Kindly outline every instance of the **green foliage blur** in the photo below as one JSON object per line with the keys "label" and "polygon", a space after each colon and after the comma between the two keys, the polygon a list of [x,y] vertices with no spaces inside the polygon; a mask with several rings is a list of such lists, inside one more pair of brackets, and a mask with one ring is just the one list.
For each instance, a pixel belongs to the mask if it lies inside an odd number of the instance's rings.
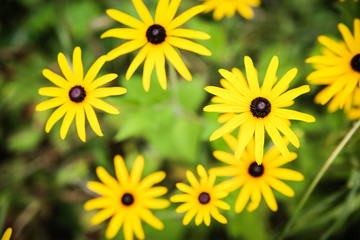
{"label": "green foliage blur", "polygon": [[[126,95],[105,99],[120,110],[121,115],[111,115],[96,111],[105,136],[99,137],[86,125],[88,139],[86,143],[80,142],[73,122],[65,141],[60,139],[61,119],[47,135],[44,130],[46,122],[52,111],[35,112],[35,106],[48,98],[38,95],[38,89],[52,84],[40,74],[45,67],[59,73],[57,62],[58,51],[70,57],[76,45],[82,48],[85,72],[95,60],[123,42],[118,39],[100,39],[100,35],[108,29],[121,26],[105,14],[105,9],[114,8],[138,17],[131,1],[97,0],[1,0],[0,7],[0,235],[10,226],[14,228],[11,240],[86,240],[105,239],[104,234],[107,222],[92,227],[90,220],[96,211],[87,212],[83,208],[84,202],[95,196],[85,187],[88,180],[96,180],[95,167],[104,166],[110,173],[114,173],[113,156],[121,153],[129,169],[138,154],[145,157],[144,175],[159,170],[165,170],[168,176],[161,184],[169,188],[167,198],[177,192],[174,183],[185,181],[185,170],[194,171],[199,163],[208,168],[222,165],[211,155],[214,150],[230,151],[222,139],[209,143],[210,134],[221,125],[216,122],[218,114],[203,113],[202,108],[209,103],[211,96],[202,89],[207,85],[219,86],[220,74],[216,71],[221,68],[229,70],[235,66],[244,71],[243,56],[249,56],[253,59],[261,80],[272,57],[276,55],[280,58],[279,77],[295,66],[299,71],[290,88],[306,84],[305,78],[312,70],[311,66],[304,63],[305,59],[319,52],[318,35],[326,35],[341,39],[336,24],[343,22],[352,29],[353,18],[360,16],[360,4],[347,0],[344,4],[334,0],[263,0],[260,8],[255,9],[255,19],[247,21],[238,15],[215,22],[210,14],[196,16],[186,24],[187,28],[200,30],[211,34],[211,40],[198,41],[213,52],[211,58],[180,50],[181,55],[193,76],[193,81],[188,82],[183,79],[171,68],[167,68],[167,73],[176,77],[168,85],[168,91],[161,90],[154,73],[149,94],[144,91],[141,83],[142,65],[129,81],[125,81],[125,73],[136,52],[118,58],[106,64],[99,74],[116,73],[120,76],[111,85],[128,88]],[[154,240],[207,239],[225,240],[230,239],[273,239],[281,232],[308,185],[330,154],[353,124],[339,111],[330,115],[324,106],[316,105],[312,100],[321,87],[311,85],[311,92],[296,99],[293,109],[312,114],[317,120],[314,124],[292,121],[292,128],[300,139],[300,149],[290,148],[298,154],[298,159],[285,166],[303,173],[305,182],[287,182],[295,191],[295,198],[289,198],[274,191],[280,209],[276,212],[270,212],[263,199],[258,209],[251,213],[245,211],[237,215],[233,209],[238,190],[225,199],[233,208],[223,213],[230,223],[223,225],[213,220],[209,228],[203,225],[196,227],[193,220],[187,227],[181,224],[183,215],[175,213],[176,203],[164,210],[153,211],[166,225],[162,232],[143,224],[146,238]],[[336,160],[313,193],[289,235],[289,239],[349,239],[354,236],[360,237],[360,194],[359,190],[360,178],[360,135],[358,131]],[[195,0],[182,0],[179,13],[202,2]],[[153,14],[157,1],[143,0]],[[115,239],[123,239],[122,228]]]}

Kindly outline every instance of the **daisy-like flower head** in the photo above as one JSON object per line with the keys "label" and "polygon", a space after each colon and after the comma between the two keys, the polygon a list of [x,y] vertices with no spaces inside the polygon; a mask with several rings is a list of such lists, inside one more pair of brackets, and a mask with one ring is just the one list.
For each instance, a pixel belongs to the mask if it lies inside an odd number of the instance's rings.
{"label": "daisy-like flower head", "polygon": [[176,194],[169,199],[173,202],[184,202],[175,211],[179,213],[187,212],[183,219],[183,224],[187,225],[196,214],[195,221],[195,225],[200,225],[203,221],[209,227],[211,220],[211,216],[221,223],[226,224],[227,222],[226,218],[218,212],[218,208],[226,210],[230,209],[229,205],[220,199],[227,197],[228,193],[225,189],[228,187],[223,184],[214,185],[215,183],[215,176],[213,175],[208,176],[205,169],[202,165],[198,165],[197,168],[198,175],[201,177],[199,182],[191,171],[186,171],[186,176],[191,186],[181,183],[177,183],[176,185],[178,189],[184,192],[184,194]]}
{"label": "daisy-like flower head", "polygon": [[102,183],[93,181],[88,182],[88,188],[101,196],[97,198],[87,201],[84,206],[85,210],[103,209],[92,218],[92,224],[98,224],[111,217],[111,219],[105,233],[107,239],[113,239],[123,225],[124,236],[126,240],[133,240],[133,232],[139,240],[145,238],[142,226],[141,219],[156,229],[163,229],[163,224],[159,219],[155,217],[149,209],[162,209],[169,206],[169,201],[164,199],[157,199],[157,197],[164,195],[167,191],[166,187],[159,186],[153,187],[153,185],[162,181],[165,177],[165,172],[160,171],[150,174],[141,181],[141,177],[144,165],[144,160],[142,156],[138,156],[134,163],[130,175],[127,170],[124,161],[120,155],[116,155],[114,159],[115,171],[117,180],[110,175],[103,167],[99,167],[95,170]]}
{"label": "daisy-like flower head", "polygon": [[279,132],[283,133],[295,147],[299,147],[299,140],[292,130],[289,128],[290,124],[289,120],[299,120],[309,122],[314,122],[315,118],[307,114],[283,108],[293,105],[296,97],[310,91],[309,85],[305,85],[288,91],[289,85],[292,80],[296,75],[297,69],[293,68],[282,77],[274,87],[274,85],[277,80],[276,73],[278,67],[279,61],[277,57],[273,57],[268,68],[261,88],[259,87],[258,74],[249,56],[244,58],[247,82],[241,71],[235,68],[231,72],[223,69],[219,70],[220,74],[225,78],[220,81],[224,88],[209,86],[204,89],[212,94],[217,95],[211,100],[217,104],[205,106],[204,111],[213,112],[226,113],[222,120],[226,120],[225,124],[214,132],[210,137],[210,141],[217,139],[225,134],[232,132],[236,128],[241,126],[239,130],[239,140],[235,154],[236,159],[240,159],[241,154],[254,135],[255,137],[255,158],[257,163],[261,164],[263,156],[265,129],[274,143],[285,157],[289,157],[290,154],[284,141]]}
{"label": "daisy-like flower head", "polygon": [[1,239],[2,240],[10,240],[10,239],[12,232],[12,228],[7,228]]}
{"label": "daisy-like flower head", "polygon": [[308,63],[312,63],[316,70],[309,75],[307,79],[310,83],[318,85],[327,85],[324,89],[319,92],[314,101],[323,105],[330,101],[328,108],[330,112],[333,112],[344,107],[345,102],[352,96],[357,85],[359,87],[360,79],[360,19],[354,19],[354,35],[352,35],[350,30],[342,23],[338,24],[338,28],[342,35],[344,41],[337,42],[326,36],[319,36],[318,41],[325,47],[322,51],[323,55],[311,57],[305,60]]}
{"label": "daisy-like flower head", "polygon": [[42,71],[43,76],[59,87],[44,87],[39,89],[39,94],[45,96],[53,97],[54,98],[41,103],[36,106],[36,111],[42,111],[58,107],[51,115],[46,124],[45,131],[49,132],[56,122],[65,115],[64,119],[61,126],[60,133],[61,138],[65,139],[70,126],[76,116],[76,125],[79,138],[84,142],[86,141],[85,124],[85,114],[93,131],[99,136],[103,136],[100,126],[93,107],[97,108],[112,114],[119,114],[119,111],[114,107],[100,99],[104,97],[119,95],[126,93],[126,89],[121,87],[108,87],[98,88],[101,86],[117,78],[117,74],[107,74],[99,78],[95,79],[99,71],[106,61],[106,56],[100,57],[91,67],[85,77],[83,67],[81,56],[81,48],[75,47],[73,55],[73,62],[72,67],[67,61],[63,53],[58,53],[58,62],[61,70],[65,78],[55,73],[48,69]]}
{"label": "daisy-like flower head", "polygon": [[[217,176],[231,176],[231,179],[224,182],[228,186],[232,186],[227,190],[232,191],[241,188],[241,189],[235,204],[235,212],[241,212],[251,198],[251,202],[247,206],[247,211],[253,211],[259,206],[262,194],[269,208],[273,211],[277,211],[278,208],[276,200],[271,189],[272,188],[287,196],[291,197],[294,196],[294,191],[286,184],[279,180],[303,181],[303,175],[296,171],[279,167],[293,160],[298,156],[294,153],[290,153],[288,160],[280,154],[278,148],[272,147],[264,156],[262,164],[258,165],[255,160],[254,151],[255,151],[254,140],[253,138],[247,146],[240,160],[236,160],[233,154],[221,151],[215,151],[214,154],[215,158],[229,165],[228,166],[213,168],[210,170],[210,174],[214,174]],[[225,135],[224,138],[227,143],[232,150],[235,151],[237,144],[237,139],[230,135]]]}
{"label": "daisy-like flower head", "polygon": [[235,11],[239,11],[237,12],[242,16],[247,19],[251,19],[254,17],[254,13],[252,7],[259,7],[261,3],[261,0],[201,0],[204,1],[203,5],[207,7],[206,8],[205,12],[209,12],[213,11],[213,18],[216,20],[221,20],[224,16],[231,17],[235,14]]}
{"label": "daisy-like flower head", "polygon": [[165,64],[165,56],[182,76],[182,77],[189,81],[193,78],[174,47],[194,52],[203,55],[210,56],[211,52],[206,48],[201,45],[187,39],[199,39],[203,40],[211,38],[208,34],[193,30],[178,28],[194,16],[204,11],[205,6],[196,6],[175,17],[178,8],[181,0],[159,0],[155,15],[155,19],[153,19],[145,5],[141,0],[132,0],[138,14],[142,21],[120,11],[112,9],[107,10],[107,13],[111,18],[131,28],[119,28],[111,29],[102,34],[101,38],[112,37],[129,40],[131,40],[110,51],[107,55],[109,60],[113,60],[119,56],[133,51],[140,48],[141,49],[130,65],[126,73],[126,79],[129,80],[140,64],[144,61],[143,80],[144,89],[148,91],[150,87],[150,80],[153,69],[155,67],[159,83],[163,89],[166,89],[167,83]]}

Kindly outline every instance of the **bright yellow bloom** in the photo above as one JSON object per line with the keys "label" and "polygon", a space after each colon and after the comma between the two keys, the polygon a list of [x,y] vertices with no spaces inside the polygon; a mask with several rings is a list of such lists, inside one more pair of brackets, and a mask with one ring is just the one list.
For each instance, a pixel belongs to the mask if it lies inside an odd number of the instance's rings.
{"label": "bright yellow bloom", "polygon": [[12,232],[12,228],[7,228],[1,239],[2,240],[9,240],[11,236]]}
{"label": "bright yellow bloom", "polygon": [[289,120],[299,120],[307,122],[314,122],[315,118],[307,114],[283,108],[294,104],[294,99],[299,96],[310,91],[309,85],[306,85],[287,91],[290,83],[297,73],[297,69],[293,68],[282,77],[274,87],[274,85],[277,80],[276,72],[278,67],[279,61],[277,57],[273,57],[268,67],[261,89],[259,86],[258,74],[250,57],[244,58],[247,81],[239,69],[235,68],[231,72],[223,69],[218,70],[225,79],[220,80],[223,87],[224,88],[209,86],[204,89],[212,94],[217,95],[212,100],[215,104],[206,106],[203,111],[225,113],[219,121],[227,122],[210,136],[210,141],[215,140],[224,135],[231,132],[236,128],[240,126],[239,133],[239,140],[235,154],[235,159],[240,159],[242,153],[252,137],[255,136],[255,158],[257,163],[261,164],[263,156],[265,130],[283,155],[288,158],[290,154],[284,140],[280,135],[279,130],[296,148],[300,145],[297,137],[291,129]]}
{"label": "bright yellow bloom", "polygon": [[58,62],[61,70],[65,78],[64,78],[48,69],[42,71],[43,76],[59,87],[44,87],[39,89],[39,94],[45,96],[53,97],[54,98],[41,103],[36,106],[36,111],[42,111],[57,107],[48,120],[44,131],[48,133],[56,122],[65,115],[64,119],[61,126],[60,133],[61,138],[65,140],[69,127],[76,116],[76,125],[79,138],[84,142],[86,141],[85,124],[85,114],[93,131],[99,136],[103,136],[100,126],[93,107],[97,108],[112,114],[119,114],[119,110],[98,98],[119,95],[126,93],[126,89],[121,87],[108,87],[98,88],[101,86],[117,78],[117,74],[107,74],[99,78],[95,79],[100,70],[106,61],[106,56],[100,57],[91,67],[85,77],[83,67],[81,56],[81,48],[75,47],[73,55],[73,62],[71,66],[66,59],[63,53],[58,53]]}
{"label": "bright yellow bloom", "polygon": [[155,19],[153,19],[145,5],[141,0],[132,0],[138,14],[142,21],[139,20],[120,11],[112,9],[107,10],[107,13],[111,18],[131,28],[119,28],[111,29],[102,34],[101,38],[112,37],[129,40],[131,41],[125,43],[114,49],[107,54],[108,60],[112,60],[120,56],[141,48],[141,49],[130,65],[126,73],[126,79],[129,80],[140,64],[144,61],[143,80],[144,89],[148,91],[150,87],[150,80],[153,69],[155,66],[158,80],[162,88],[166,90],[167,84],[167,80],[165,66],[165,57],[169,60],[182,77],[189,81],[193,78],[174,47],[194,52],[203,55],[210,56],[211,52],[206,48],[201,45],[187,39],[199,39],[203,40],[211,38],[208,34],[193,30],[178,28],[194,16],[204,11],[205,6],[197,6],[188,10],[174,18],[179,6],[181,0],[172,0],[169,4],[169,0],[159,0],[155,15]]}
{"label": "bright yellow bloom", "polygon": [[[210,174],[214,174],[218,176],[231,176],[233,178],[224,182],[228,186],[232,186],[227,190],[232,191],[241,188],[235,204],[235,211],[240,212],[243,210],[250,198],[251,200],[250,204],[246,207],[248,211],[253,211],[259,206],[262,194],[269,208],[273,211],[277,211],[278,207],[275,198],[271,189],[272,188],[287,196],[292,197],[294,196],[294,191],[287,185],[279,180],[303,181],[303,175],[296,171],[279,167],[293,160],[298,156],[294,153],[290,153],[288,159],[281,155],[277,147],[272,147],[264,156],[262,164],[258,165],[255,160],[254,151],[255,153],[254,139],[252,139],[247,146],[240,160],[236,160],[233,154],[221,151],[215,151],[214,154],[215,158],[229,165],[227,166],[214,168],[210,170]],[[230,135],[225,135],[224,138],[227,143],[234,152],[236,149],[237,143],[237,139]]]}
{"label": "bright yellow bloom", "polygon": [[332,112],[343,108],[346,101],[351,98],[357,85],[359,87],[360,79],[360,19],[354,19],[354,37],[349,30],[343,23],[338,24],[338,27],[343,37],[344,41],[337,42],[326,36],[319,36],[318,41],[326,47],[322,51],[323,55],[310,57],[305,61],[308,63],[312,63],[316,71],[312,72],[307,78],[310,83],[318,85],[328,85],[315,97],[315,102],[319,103],[323,105],[330,101],[328,109]]}
{"label": "bright yellow bloom", "polygon": [[165,177],[166,173],[161,171],[150,174],[141,181],[141,177],[144,165],[144,160],[142,156],[138,156],[134,163],[130,175],[126,168],[124,161],[120,155],[116,155],[114,159],[115,171],[117,180],[110,175],[103,167],[99,167],[95,170],[102,183],[93,181],[88,182],[88,188],[101,196],[97,198],[87,201],[84,206],[85,210],[103,209],[92,218],[92,224],[98,224],[111,217],[111,219],[105,233],[107,239],[113,239],[123,225],[124,236],[126,240],[133,240],[133,232],[138,239],[145,239],[145,237],[141,222],[141,219],[156,229],[163,229],[164,225],[159,219],[155,217],[149,209],[162,209],[169,206],[169,200],[155,198],[164,195],[167,191],[166,187],[159,186],[153,187],[153,185],[162,181]]}
{"label": "bright yellow bloom", "polygon": [[231,17],[235,14],[235,11],[239,11],[237,12],[242,16],[247,19],[251,19],[254,17],[254,13],[252,9],[252,7],[259,7],[261,3],[261,0],[203,0],[201,1],[206,1],[202,4],[207,7],[206,8],[205,12],[215,11],[213,13],[213,18],[216,20],[221,20],[224,16]]}
{"label": "bright yellow bloom", "polygon": [[208,176],[203,166],[199,165],[197,167],[198,174],[200,177],[200,183],[191,171],[186,171],[186,176],[191,186],[189,186],[183,183],[177,183],[176,185],[178,189],[184,192],[184,194],[176,194],[169,199],[173,202],[185,202],[176,209],[176,212],[180,213],[187,212],[183,219],[183,224],[187,225],[196,214],[195,221],[196,225],[200,225],[203,221],[209,227],[211,220],[211,216],[221,223],[226,224],[227,222],[226,218],[218,212],[218,208],[226,210],[230,210],[230,206],[224,201],[220,200],[228,195],[228,191],[224,190],[227,186],[223,184],[214,185],[215,181],[215,176],[213,175]]}

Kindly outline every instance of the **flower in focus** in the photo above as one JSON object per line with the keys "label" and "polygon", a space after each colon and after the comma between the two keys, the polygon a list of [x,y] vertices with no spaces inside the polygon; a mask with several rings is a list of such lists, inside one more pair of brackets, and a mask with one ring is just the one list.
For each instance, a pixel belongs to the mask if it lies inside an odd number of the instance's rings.
{"label": "flower in focus", "polygon": [[203,40],[211,38],[208,34],[193,30],[178,28],[194,16],[204,11],[205,6],[196,6],[175,17],[177,11],[181,0],[172,0],[169,4],[169,0],[159,0],[156,10],[155,19],[153,19],[144,3],[140,0],[132,0],[138,14],[142,21],[120,11],[112,9],[106,11],[109,16],[115,20],[129,27],[130,28],[119,28],[111,29],[102,34],[101,38],[112,37],[129,40],[131,40],[112,50],[107,54],[108,60],[112,60],[120,56],[141,48],[141,49],[131,63],[126,73],[126,79],[129,80],[140,64],[144,61],[143,80],[143,85],[145,90],[149,92],[151,75],[154,67],[156,68],[157,78],[162,88],[166,90],[167,84],[167,80],[165,66],[165,57],[169,60],[182,77],[189,81],[193,78],[175,48],[178,48],[190,51],[203,55],[210,56],[211,52],[206,48],[199,44],[187,39],[198,39]]}
{"label": "flower in focus", "polygon": [[252,19],[254,15],[254,13],[252,7],[256,7],[260,6],[261,0],[201,0],[204,1],[203,5],[207,7],[206,8],[205,12],[208,12],[213,11],[213,18],[216,20],[221,20],[224,16],[231,17],[235,14],[235,11],[239,11],[237,12],[242,16],[247,19]]}
{"label": "flower in focus", "polygon": [[[235,204],[235,212],[241,212],[251,198],[251,202],[247,206],[247,211],[253,211],[259,206],[262,194],[269,208],[273,211],[277,211],[278,208],[276,200],[271,189],[272,188],[287,196],[291,197],[294,196],[294,191],[286,184],[279,180],[302,181],[304,177],[299,172],[279,167],[293,160],[298,156],[294,153],[290,153],[288,159],[281,155],[277,147],[272,147],[264,156],[262,164],[258,165],[255,159],[254,153],[255,149],[254,140],[252,139],[247,146],[240,160],[236,160],[233,154],[221,151],[215,151],[214,154],[215,158],[229,165],[228,166],[213,168],[210,170],[210,174],[214,174],[217,176],[230,176],[234,178],[223,182],[232,187],[227,190],[232,191],[241,188]],[[227,143],[232,150],[235,151],[237,146],[237,139],[231,135],[225,135],[224,138]]]}
{"label": "flower in focus", "polygon": [[9,240],[11,236],[12,232],[12,228],[7,228],[1,239],[2,240]]}
{"label": "flower in focus", "polygon": [[211,216],[221,223],[226,224],[227,222],[226,218],[218,212],[218,208],[226,210],[230,210],[230,206],[224,201],[220,200],[228,195],[228,191],[226,191],[227,186],[224,184],[219,184],[214,186],[215,180],[215,176],[213,175],[208,176],[205,169],[202,165],[198,165],[197,170],[201,180],[199,182],[191,171],[186,171],[186,176],[191,186],[181,183],[177,183],[176,185],[178,189],[185,193],[174,195],[169,199],[173,202],[184,202],[175,211],[179,213],[187,212],[183,219],[183,224],[186,225],[193,219],[196,214],[195,221],[196,225],[200,225],[203,221],[209,227],[211,220]]}
{"label": "flower in focus", "polygon": [[36,106],[36,111],[42,111],[58,107],[51,115],[46,124],[45,131],[48,133],[57,121],[65,115],[64,119],[61,126],[60,133],[61,138],[65,139],[69,128],[74,118],[76,118],[76,125],[79,138],[84,142],[86,141],[85,124],[85,114],[93,131],[99,136],[103,136],[98,120],[93,107],[100,109],[108,113],[115,114],[119,114],[119,111],[114,107],[100,99],[104,97],[119,95],[126,93],[126,89],[121,87],[108,87],[98,88],[101,86],[115,79],[118,74],[107,74],[99,78],[95,79],[98,73],[106,61],[106,56],[100,57],[91,67],[85,77],[83,67],[81,56],[81,48],[75,47],[73,54],[73,62],[72,67],[67,61],[63,53],[58,53],[58,62],[61,70],[65,78],[55,73],[48,69],[42,71],[43,76],[59,87],[44,87],[39,89],[39,94],[45,96],[53,97],[54,98],[41,103]]}
{"label": "flower in focus", "polygon": [[163,229],[164,225],[157,217],[155,217],[149,209],[162,209],[169,206],[169,200],[155,198],[164,195],[167,191],[166,187],[159,186],[153,187],[153,185],[162,181],[165,177],[165,172],[160,171],[150,174],[141,181],[141,177],[144,165],[144,160],[142,156],[138,156],[134,163],[130,175],[127,170],[124,161],[120,155],[116,155],[114,159],[115,171],[117,180],[110,175],[103,167],[97,167],[96,172],[101,182],[89,181],[88,188],[92,191],[100,195],[100,197],[87,201],[84,206],[85,210],[102,209],[91,220],[92,224],[98,224],[111,217],[105,233],[107,239],[113,239],[123,225],[124,236],[126,240],[133,240],[133,232],[138,239],[144,239],[145,237],[141,221],[141,219],[156,229]]}
{"label": "flower in focus", "polygon": [[343,41],[335,41],[326,36],[319,36],[318,40],[325,48],[322,49],[322,55],[311,57],[305,60],[308,63],[312,63],[316,70],[309,75],[307,79],[311,84],[322,85],[327,85],[324,89],[319,92],[315,98],[315,102],[319,103],[323,105],[330,101],[328,108],[330,112],[333,112],[344,107],[346,101],[351,98],[357,85],[359,87],[360,79],[360,19],[354,19],[354,35],[352,35],[349,29],[342,23],[338,24],[338,28],[343,37]]}
{"label": "flower in focus", "polygon": [[274,87],[274,85],[277,80],[276,72],[278,67],[279,61],[277,57],[273,57],[268,67],[261,89],[259,86],[258,74],[250,57],[244,58],[247,81],[239,69],[234,68],[232,72],[222,69],[219,70],[220,74],[224,77],[221,81],[223,88],[211,86],[206,87],[205,90],[210,93],[216,95],[212,100],[215,104],[206,106],[203,111],[225,113],[219,120],[226,123],[214,132],[210,137],[210,141],[215,140],[224,135],[231,132],[236,128],[240,126],[237,147],[235,153],[235,158],[240,159],[242,153],[248,143],[255,135],[255,159],[258,164],[261,164],[263,156],[264,140],[266,131],[280,151],[287,159],[290,154],[284,140],[280,135],[279,130],[297,149],[300,145],[298,139],[294,132],[290,129],[290,120],[299,120],[307,122],[314,122],[315,118],[310,115],[296,111],[283,108],[294,104],[294,99],[299,96],[310,91],[309,85],[304,85],[294,89],[287,91],[290,83],[297,74],[297,69],[293,68],[282,77]]}

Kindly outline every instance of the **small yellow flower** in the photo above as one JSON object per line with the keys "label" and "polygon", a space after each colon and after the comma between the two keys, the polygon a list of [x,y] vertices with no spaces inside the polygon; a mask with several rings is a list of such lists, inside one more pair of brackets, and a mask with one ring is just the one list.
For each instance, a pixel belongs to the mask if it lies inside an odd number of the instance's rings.
{"label": "small yellow flower", "polygon": [[133,232],[138,239],[145,239],[145,237],[141,222],[141,219],[156,229],[163,229],[164,225],[159,219],[155,217],[149,209],[162,209],[169,206],[169,200],[155,198],[161,196],[167,192],[167,188],[161,186],[153,187],[153,185],[162,181],[165,177],[165,172],[160,171],[150,174],[141,181],[141,177],[144,165],[144,160],[142,156],[138,156],[134,163],[130,175],[126,168],[124,161],[120,155],[116,155],[114,159],[115,171],[117,180],[110,175],[103,167],[99,167],[95,170],[102,183],[93,181],[88,182],[88,188],[101,196],[97,198],[87,201],[84,206],[85,210],[103,209],[92,218],[92,224],[98,224],[111,217],[111,219],[105,233],[107,239],[113,239],[123,225],[124,236],[126,240],[133,240]]}
{"label": "small yellow flower", "polygon": [[44,87],[39,89],[39,94],[45,96],[53,97],[54,98],[41,103],[36,106],[36,111],[42,111],[58,107],[51,115],[46,124],[45,131],[48,133],[56,122],[65,115],[64,119],[61,126],[60,133],[61,138],[65,139],[69,128],[74,118],[76,118],[76,125],[79,138],[84,142],[86,141],[85,124],[85,114],[93,131],[99,136],[103,136],[100,126],[93,107],[97,108],[112,114],[119,114],[119,110],[98,98],[119,95],[126,93],[126,89],[121,87],[108,87],[98,88],[101,86],[115,79],[118,74],[107,74],[99,78],[95,79],[98,73],[106,61],[106,56],[100,57],[91,67],[85,77],[83,67],[81,56],[81,48],[75,47],[73,55],[73,65],[69,64],[62,52],[58,53],[58,62],[61,70],[65,78],[47,69],[43,70],[42,75],[59,87]]}
{"label": "small yellow flower", "polygon": [[304,85],[294,89],[288,90],[290,83],[297,74],[297,69],[294,68],[289,71],[275,84],[277,80],[276,72],[278,67],[279,61],[277,57],[273,57],[268,68],[261,89],[259,86],[259,81],[257,72],[250,57],[244,58],[247,81],[239,69],[235,68],[231,72],[223,69],[219,70],[220,74],[225,78],[220,81],[223,88],[211,86],[206,87],[205,90],[210,93],[216,95],[212,100],[215,104],[206,106],[203,111],[225,113],[219,121],[227,122],[210,136],[210,141],[215,140],[224,135],[231,132],[240,125],[237,150],[235,152],[235,158],[240,159],[242,153],[248,143],[253,136],[255,137],[255,158],[257,163],[261,164],[263,156],[264,140],[266,131],[274,143],[285,157],[289,157],[289,152],[284,140],[280,135],[279,130],[297,149],[300,144],[298,139],[294,132],[290,129],[290,120],[299,120],[307,122],[314,122],[315,118],[310,115],[296,111],[283,108],[294,105],[294,99],[299,96],[310,91],[309,85]]}
{"label": "small yellow flower", "polygon": [[224,16],[231,17],[235,14],[235,11],[239,11],[237,12],[242,16],[247,19],[251,19],[254,17],[254,13],[252,9],[252,7],[259,7],[261,3],[261,0],[201,0],[204,1],[203,5],[207,7],[206,8],[205,12],[215,11],[213,13],[213,18],[216,20],[221,20]]}
{"label": "small yellow flower", "polygon": [[[232,186],[227,190],[232,191],[241,188],[235,204],[235,211],[240,212],[243,210],[250,198],[251,200],[250,204],[246,207],[248,211],[253,211],[259,206],[262,194],[269,208],[273,211],[277,211],[278,207],[275,198],[271,189],[272,188],[287,196],[291,197],[294,196],[294,191],[287,185],[279,180],[303,181],[303,175],[296,171],[279,167],[293,160],[298,156],[294,153],[290,153],[288,160],[280,154],[278,148],[272,147],[264,156],[262,164],[258,165],[255,160],[254,151],[255,151],[254,140],[252,139],[249,143],[240,160],[236,160],[233,154],[221,151],[215,151],[214,154],[215,158],[229,165],[227,166],[214,168],[210,170],[210,174],[214,174],[218,176],[232,176],[233,178],[224,182],[228,186]],[[236,149],[237,143],[237,139],[230,135],[225,135],[224,138],[227,143],[234,152]]]}
{"label": "small yellow flower", "polygon": [[12,232],[12,228],[7,228],[1,239],[2,240],[10,240],[10,239]]}
{"label": "small yellow flower", "polygon": [[154,67],[156,68],[157,78],[162,88],[166,90],[167,84],[167,80],[165,66],[165,58],[167,58],[184,79],[190,81],[192,77],[188,69],[175,49],[178,48],[194,52],[203,55],[210,56],[211,52],[206,48],[201,45],[187,39],[198,39],[203,40],[211,38],[208,34],[193,30],[178,28],[194,16],[204,11],[205,6],[196,6],[175,17],[177,11],[181,0],[159,0],[155,15],[155,19],[153,19],[145,5],[141,0],[132,0],[138,14],[142,21],[120,11],[112,9],[106,11],[109,16],[115,20],[131,28],[119,28],[111,29],[102,34],[101,38],[112,37],[129,40],[131,40],[112,50],[107,54],[108,60],[112,60],[120,56],[141,48],[141,49],[130,65],[126,73],[126,79],[129,80],[133,74],[143,61],[145,60],[143,74],[143,85],[145,90],[149,92],[151,75]]}
{"label": "small yellow flower", "polygon": [[176,212],[180,213],[187,212],[183,219],[183,224],[187,225],[196,214],[195,221],[196,225],[200,225],[203,221],[209,227],[211,220],[211,216],[221,223],[226,224],[227,222],[226,218],[218,212],[218,208],[226,210],[230,210],[230,206],[224,201],[220,200],[228,195],[228,193],[225,189],[227,186],[221,183],[214,186],[215,180],[215,176],[213,175],[208,176],[203,166],[199,165],[198,164],[197,171],[200,177],[200,183],[191,171],[186,171],[186,176],[191,186],[181,183],[176,184],[177,188],[186,193],[174,195],[169,199],[173,202],[185,202],[176,209]]}
{"label": "small yellow flower", "polygon": [[360,19],[354,19],[354,35],[352,35],[349,29],[342,23],[338,24],[338,28],[342,35],[344,41],[337,42],[326,36],[319,36],[318,40],[325,48],[321,50],[323,54],[319,56],[314,56],[306,59],[306,63],[312,63],[316,70],[309,75],[307,79],[310,83],[318,85],[327,85],[324,89],[319,92],[315,99],[315,102],[323,105],[330,101],[328,108],[330,112],[333,112],[344,107],[346,101],[352,97],[355,89],[360,83]]}

